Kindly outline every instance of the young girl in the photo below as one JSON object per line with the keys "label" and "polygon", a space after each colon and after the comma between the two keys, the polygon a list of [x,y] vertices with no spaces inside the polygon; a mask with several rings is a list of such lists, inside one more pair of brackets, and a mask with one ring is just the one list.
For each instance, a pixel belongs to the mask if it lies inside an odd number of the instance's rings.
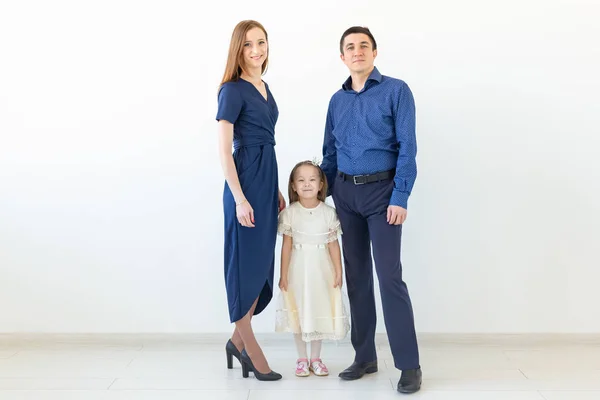
{"label": "young girl", "polygon": [[[311,161],[302,161],[295,166],[290,175],[288,188],[290,205],[279,214],[278,232],[283,236],[280,282],[281,293],[276,325],[276,332],[293,332],[299,356],[296,365],[296,376],[308,376],[312,370],[316,376],[326,376],[329,372],[320,357],[321,343],[322,339],[339,340],[345,337],[349,329],[349,321],[341,290],[342,284],[342,272],[341,255],[338,237],[342,232],[335,209],[324,203],[327,191],[326,177],[320,167]],[[309,363],[306,342],[311,342],[311,357]]]}

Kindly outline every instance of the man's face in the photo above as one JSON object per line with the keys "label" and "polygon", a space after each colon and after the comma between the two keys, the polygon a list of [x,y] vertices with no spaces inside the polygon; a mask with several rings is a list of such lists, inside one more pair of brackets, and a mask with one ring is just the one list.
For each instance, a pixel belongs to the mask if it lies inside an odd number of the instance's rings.
{"label": "man's face", "polygon": [[342,59],[351,72],[358,73],[367,72],[373,69],[375,59],[377,55],[377,50],[373,50],[373,47],[369,37],[365,34],[359,33],[349,35],[344,39]]}

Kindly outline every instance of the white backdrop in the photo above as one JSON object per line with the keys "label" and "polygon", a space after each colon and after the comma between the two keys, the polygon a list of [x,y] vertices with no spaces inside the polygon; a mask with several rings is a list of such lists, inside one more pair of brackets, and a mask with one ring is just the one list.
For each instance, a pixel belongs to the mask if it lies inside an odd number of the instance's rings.
{"label": "white backdrop", "polygon": [[[600,145],[600,51],[597,44],[600,7],[596,1],[539,0],[479,1],[306,1],[302,4],[277,0],[212,2],[202,6],[196,1],[2,1],[0,14],[0,332],[225,332],[230,330],[223,281],[221,200],[223,179],[217,155],[216,96],[233,27],[241,19],[258,19],[270,34],[271,64],[265,77],[278,103],[277,148],[282,186],[294,162],[319,156],[327,104],[348,74],[338,55],[339,36],[351,25],[369,26],[379,43],[378,69],[384,74],[404,79],[411,86],[417,103],[419,175],[411,199],[403,240],[404,274],[413,298],[418,332],[600,332],[598,230],[600,223],[600,161],[596,158]],[[254,322],[257,332],[274,330],[274,303]]]}

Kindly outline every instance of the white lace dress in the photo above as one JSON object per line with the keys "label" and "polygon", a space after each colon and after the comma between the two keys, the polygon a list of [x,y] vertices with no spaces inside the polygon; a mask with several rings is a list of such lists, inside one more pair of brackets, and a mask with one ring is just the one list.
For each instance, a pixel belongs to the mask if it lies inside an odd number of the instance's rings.
{"label": "white lace dress", "polygon": [[293,245],[288,274],[288,290],[280,292],[275,331],[301,334],[304,341],[323,340],[341,340],[346,336],[350,326],[345,296],[340,288],[334,288],[335,269],[330,256],[327,244],[337,239],[342,232],[335,209],[322,202],[317,207],[310,209],[305,208],[298,202],[294,202],[279,214],[278,234],[292,236]]}

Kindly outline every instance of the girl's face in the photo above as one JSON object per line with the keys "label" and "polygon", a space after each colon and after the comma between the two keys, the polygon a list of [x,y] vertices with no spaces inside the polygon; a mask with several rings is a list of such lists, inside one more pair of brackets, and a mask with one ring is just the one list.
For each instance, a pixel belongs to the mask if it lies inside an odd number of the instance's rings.
{"label": "girl's face", "polygon": [[255,27],[247,32],[246,36],[246,40],[243,45],[243,55],[245,64],[247,69],[261,69],[268,53],[268,45],[265,37],[265,33],[259,28]]}
{"label": "girl's face", "polygon": [[321,180],[319,171],[316,167],[308,165],[301,165],[296,171],[292,185],[294,190],[301,199],[310,200],[317,198],[319,192],[323,187],[323,183]]}

